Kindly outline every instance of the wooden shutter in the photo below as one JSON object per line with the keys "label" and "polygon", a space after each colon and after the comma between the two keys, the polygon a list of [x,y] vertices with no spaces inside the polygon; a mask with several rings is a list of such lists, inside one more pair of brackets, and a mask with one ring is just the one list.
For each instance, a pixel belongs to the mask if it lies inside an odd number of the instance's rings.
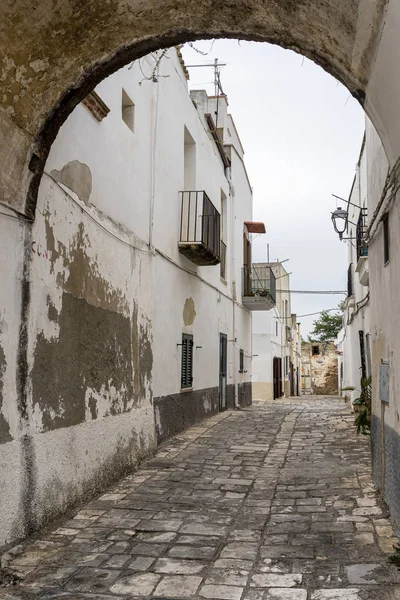
{"label": "wooden shutter", "polygon": [[188,334],[182,334],[182,351],[181,374],[181,388],[187,388],[192,387],[193,379],[193,336]]}

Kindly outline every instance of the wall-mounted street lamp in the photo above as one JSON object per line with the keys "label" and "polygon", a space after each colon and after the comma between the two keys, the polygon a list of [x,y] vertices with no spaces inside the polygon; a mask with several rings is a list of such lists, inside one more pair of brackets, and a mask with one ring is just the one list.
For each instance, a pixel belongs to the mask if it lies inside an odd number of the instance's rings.
{"label": "wall-mounted street lamp", "polygon": [[331,217],[333,225],[335,231],[339,236],[340,241],[343,239],[343,235],[347,228],[348,222],[348,212],[342,208],[338,207],[335,211],[331,213]]}
{"label": "wall-mounted street lamp", "polygon": [[[331,213],[331,217],[334,229],[336,233],[338,233],[340,240],[348,240],[357,239],[354,237],[343,237],[343,235],[346,230],[349,223],[356,226],[356,224],[349,220],[348,215],[348,210],[345,210],[339,207]],[[360,210],[360,213],[367,210],[357,205],[334,194],[331,195],[334,197],[347,203],[348,207],[350,205],[354,206]]]}

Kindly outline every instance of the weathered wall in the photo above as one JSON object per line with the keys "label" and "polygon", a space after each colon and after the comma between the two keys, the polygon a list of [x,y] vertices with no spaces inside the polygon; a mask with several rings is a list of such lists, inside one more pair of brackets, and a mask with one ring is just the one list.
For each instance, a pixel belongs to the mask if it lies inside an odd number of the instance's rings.
{"label": "weathered wall", "polygon": [[[321,343],[302,343],[302,374],[305,387],[304,392],[310,391],[310,393],[318,395],[338,395],[338,361],[336,348],[333,342]],[[319,346],[319,354],[312,356],[312,346]],[[311,390],[309,387],[309,380],[311,377]]]}
{"label": "weathered wall", "polygon": [[219,408],[219,391],[217,386],[209,389],[192,390],[163,397],[154,398],[155,421],[156,427],[157,441],[160,442],[187,429],[202,420],[218,412]]}
{"label": "weathered wall", "polygon": [[[217,150],[191,100],[175,48],[165,61],[170,77],[140,85],[147,63],[127,68],[102,83],[96,90],[110,111],[100,123],[83,104],[69,117],[53,146],[40,187],[35,223],[20,220],[6,208],[0,218],[0,255],[2,278],[0,297],[0,477],[0,546],[30,533],[83,498],[104,488],[109,482],[131,469],[142,457],[153,451],[157,442],[218,411],[219,359],[219,332],[228,336],[228,406],[252,402],[248,384],[250,373],[238,374],[239,348],[245,349],[245,367],[248,371],[251,358],[251,314],[240,305],[240,274],[243,221],[251,219],[252,197],[242,161],[233,162],[229,175],[241,201],[237,205]],[[196,178],[198,189],[205,189],[219,210],[222,191],[229,200],[226,227],[228,260],[226,278],[221,280],[219,267],[197,267],[178,253],[181,202],[179,193],[184,187],[184,126],[188,127],[197,142]],[[181,354],[177,347],[183,332],[193,332],[197,346],[193,391],[180,393]],[[122,88],[136,104],[134,132],[123,121],[121,108]],[[240,144],[226,135],[226,144]]]}
{"label": "weathered wall", "polygon": [[[113,1],[106,3],[92,0],[79,10],[70,2],[64,2],[61,8],[48,1],[38,4],[21,0],[13,3],[2,2],[0,6],[0,36],[3,56],[2,81],[3,94],[0,100],[1,156],[6,166],[1,172],[0,195],[6,203],[29,211],[33,209],[37,187],[47,153],[60,125],[73,108],[97,83],[120,67],[152,50],[201,37],[233,37],[272,42],[301,52],[314,60],[339,79],[363,102],[367,93],[366,108],[385,138],[392,162],[399,155],[398,128],[393,128],[393,119],[400,82],[396,62],[397,35],[400,11],[397,0],[356,0],[341,4],[334,0],[305,0],[301,3],[249,0],[231,3],[214,1],[211,12],[209,1],[163,0],[155,5],[148,0]],[[25,208],[26,193],[30,186],[29,201]],[[10,142],[14,147],[14,153],[8,153]],[[381,50],[377,51],[382,30]]]}
{"label": "weathered wall", "polygon": [[[130,469],[142,457],[152,451],[155,445],[152,399],[152,301],[148,254],[122,243],[96,224],[58,185],[46,176],[41,185],[38,216],[33,226],[2,221],[2,235],[8,231],[17,241],[24,229],[30,231],[26,247],[27,255],[23,283],[25,313],[21,316],[27,332],[20,343],[18,359],[26,357],[26,370],[17,372],[17,394],[15,387],[15,344],[2,344],[2,381],[1,440],[4,444],[1,454],[0,479],[4,484],[0,493],[0,545],[27,534],[56,516],[87,494],[91,494]],[[20,282],[11,277],[7,295],[1,303],[2,331],[9,336],[18,327],[21,301]],[[13,274],[22,258],[13,254],[2,272]],[[114,225],[114,234],[124,237],[124,232]],[[142,278],[134,276],[142,270]],[[107,221],[98,213],[98,220]]]}

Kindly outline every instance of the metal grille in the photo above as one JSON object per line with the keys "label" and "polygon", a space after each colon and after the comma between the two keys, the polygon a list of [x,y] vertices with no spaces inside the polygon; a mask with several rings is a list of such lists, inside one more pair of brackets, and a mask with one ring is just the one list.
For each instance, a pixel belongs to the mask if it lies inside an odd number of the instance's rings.
{"label": "metal grille", "polygon": [[182,350],[181,373],[181,388],[187,388],[192,387],[193,379],[193,336],[189,334],[182,334]]}
{"label": "metal grille", "polygon": [[352,262],[349,266],[347,273],[347,296],[349,297],[353,295],[353,282],[352,269],[353,265]]}
{"label": "metal grille", "polygon": [[368,248],[364,240],[364,236],[366,229],[366,209],[361,209],[357,223],[356,230],[356,239],[357,261],[360,257],[364,257],[368,256]]}

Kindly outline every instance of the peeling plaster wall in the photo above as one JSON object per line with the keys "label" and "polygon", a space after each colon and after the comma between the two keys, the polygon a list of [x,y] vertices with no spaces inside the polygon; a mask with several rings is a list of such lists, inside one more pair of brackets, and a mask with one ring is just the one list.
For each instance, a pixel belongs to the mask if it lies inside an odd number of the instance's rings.
{"label": "peeling plaster wall", "polygon": [[[318,395],[338,395],[338,360],[336,348],[334,342],[320,343],[316,342],[302,344],[302,373],[305,384],[304,391]],[[312,346],[318,346],[319,350],[319,354],[315,355],[312,354]]]}
{"label": "peeling plaster wall", "polygon": [[[251,314],[240,305],[243,221],[252,218],[252,193],[241,161],[233,162],[230,175],[238,200],[233,197],[219,154],[187,92],[187,84],[175,50],[171,50],[170,60],[164,61],[171,77],[139,86],[141,76],[138,64],[103,82],[97,91],[111,112],[100,123],[85,106],[79,106],[62,128],[50,155],[40,189],[35,223],[0,216],[1,265],[5,284],[0,290],[0,476],[0,546],[30,534],[67,509],[133,468],[137,461],[155,449],[156,441],[184,428],[218,410],[219,382],[219,332],[228,336],[228,402],[232,408],[235,400],[245,406],[251,402],[250,377],[251,345]],[[221,192],[227,197],[227,233],[228,259],[226,280],[220,278],[220,267],[198,267],[177,252],[184,167],[183,145],[185,125],[198,143],[197,182],[220,210]],[[197,347],[192,398],[180,393],[181,354],[176,349],[183,332],[194,332]],[[121,88],[133,99],[137,120],[133,133],[126,125],[121,114]],[[245,350],[245,373],[239,374],[239,348]],[[176,399],[178,411],[171,411]]]}
{"label": "peeling plaster wall", "polygon": [[24,433],[20,420],[18,389],[16,377],[18,360],[18,341],[20,324],[21,285],[24,250],[24,232],[25,226],[13,217],[11,211],[3,210],[9,217],[0,215],[0,268],[1,274],[0,297],[0,482],[0,505],[1,509],[0,530],[0,546],[6,540],[21,537],[24,533],[21,500],[23,493],[24,475],[21,452],[21,439]]}
{"label": "peeling plaster wall", "polygon": [[[34,208],[35,194],[47,154],[60,126],[71,111],[96,84],[122,66],[156,49],[199,38],[230,37],[275,43],[300,52],[311,58],[347,85],[350,91],[363,102],[367,91],[367,109],[378,127],[381,123],[392,163],[399,155],[398,128],[392,132],[393,125],[390,121],[396,106],[400,81],[397,68],[398,28],[400,12],[397,0],[352,0],[348,2],[333,0],[310,0],[277,2],[273,0],[241,0],[237,2],[214,2],[211,11],[209,1],[161,0],[156,5],[148,0],[109,1],[91,0],[80,11],[68,0],[60,6],[46,0],[39,5],[32,1],[17,1],[0,5],[0,33],[3,61],[1,73],[2,93],[0,100],[1,156],[6,158],[6,168],[0,173],[0,196],[8,203],[31,212]],[[16,147],[15,153],[8,153],[10,139]]]}
{"label": "peeling plaster wall", "polygon": [[[14,280],[11,268],[9,286],[2,287],[1,310],[1,339],[1,442],[0,479],[3,483],[0,493],[0,545],[27,534],[52,519],[87,495],[93,494],[133,467],[140,458],[153,451],[155,444],[154,419],[152,401],[152,327],[151,258],[144,244],[137,251],[115,239],[97,225],[51,179],[45,178],[41,185],[37,219],[32,227],[31,240],[28,246],[30,294],[27,349],[29,378],[27,384],[25,419],[18,409],[15,386],[15,341],[18,337],[19,318],[18,311],[20,278]],[[23,246],[15,243],[26,225],[1,220],[2,236],[9,230],[9,250]],[[113,233],[131,244],[136,241],[115,225]],[[8,266],[18,266],[21,256],[8,255]],[[111,229],[114,224],[99,213],[96,217]]]}

